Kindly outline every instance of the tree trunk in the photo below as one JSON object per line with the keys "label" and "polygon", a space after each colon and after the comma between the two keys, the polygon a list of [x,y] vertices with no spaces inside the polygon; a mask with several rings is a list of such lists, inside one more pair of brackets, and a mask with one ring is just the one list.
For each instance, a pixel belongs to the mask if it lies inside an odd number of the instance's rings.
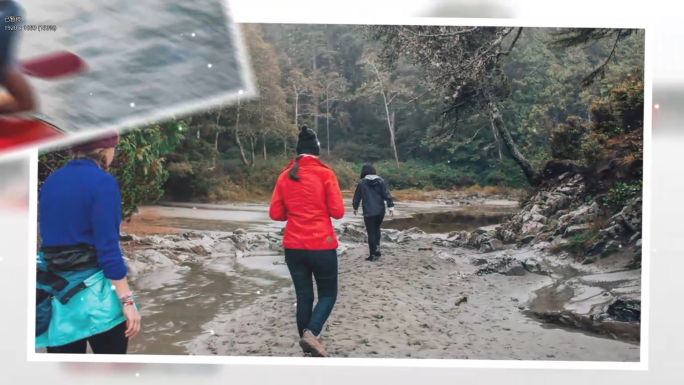
{"label": "tree trunk", "polygon": [[214,168],[215,166],[216,168],[216,158],[218,154],[218,144],[219,132],[218,130],[215,134],[215,141],[214,145],[216,153],[213,158],[212,164]]}
{"label": "tree trunk", "polygon": [[399,167],[398,154],[394,135],[395,119],[395,113],[396,112],[392,111],[389,121],[392,144],[392,148],[394,153],[395,160],[397,165],[397,167]]}
{"label": "tree trunk", "polygon": [[266,133],[267,132],[263,133],[263,159],[266,160],[267,160],[267,155],[266,138]]}
{"label": "tree trunk", "polygon": [[497,144],[499,154],[499,158],[501,161],[502,157],[502,142],[495,126],[492,121],[491,123],[494,137]]}
{"label": "tree trunk", "polygon": [[[318,106],[318,93],[314,88],[313,93],[313,110],[314,124],[315,132],[318,136]],[[315,82],[317,77],[317,73],[316,46],[314,46],[313,59],[313,81]]]}
{"label": "tree trunk", "polygon": [[250,137],[250,163],[249,167],[252,168],[254,167],[255,163],[256,156],[255,155],[256,139],[254,135],[253,135],[251,136]]}
{"label": "tree trunk", "polygon": [[216,157],[218,153],[218,140],[220,132],[219,123],[220,118],[221,114],[221,111],[219,111],[216,122],[216,124],[215,131],[216,129],[215,137],[215,141],[214,145],[216,153],[214,156],[213,161],[212,160],[213,167],[216,167]]}
{"label": "tree trunk", "polygon": [[519,150],[514,142],[510,133],[506,127],[499,109],[495,103],[490,102],[488,107],[489,107],[490,118],[493,126],[496,128],[513,159],[521,168],[529,184],[534,187],[538,186],[541,182],[541,176],[539,172],[533,168]]}
{"label": "tree trunk", "polygon": [[293,85],[295,93],[295,102],[294,121],[295,126],[298,130],[298,103],[299,93],[297,89],[296,85]]}
{"label": "tree trunk", "polygon": [[329,97],[326,92],[326,130],[327,136],[326,134],[327,140],[327,151],[328,157],[330,154],[330,135],[329,126],[330,110]]}
{"label": "tree trunk", "polygon": [[374,63],[370,63],[375,73],[381,86],[381,92],[383,99],[386,113],[386,117],[391,138],[391,144],[395,159],[397,167],[399,167],[398,155],[396,147],[394,133],[394,129],[392,124],[391,117],[389,109],[389,105],[386,93],[385,94],[384,86],[382,82],[382,79],[378,70]]}
{"label": "tree trunk", "polygon": [[387,98],[385,93],[386,92],[382,91],[382,95],[383,97],[386,114],[386,117],[391,138],[391,145],[394,155],[395,161],[398,168],[399,164],[397,151],[395,141],[394,133],[394,129],[392,124],[391,117],[389,109],[387,102]]}
{"label": "tree trunk", "polygon": [[249,163],[246,157],[244,150],[244,148],[241,142],[239,134],[239,126],[240,110],[238,105],[236,123],[234,133],[235,137],[235,141],[238,146],[240,152],[241,158],[242,161],[245,166],[249,166]]}

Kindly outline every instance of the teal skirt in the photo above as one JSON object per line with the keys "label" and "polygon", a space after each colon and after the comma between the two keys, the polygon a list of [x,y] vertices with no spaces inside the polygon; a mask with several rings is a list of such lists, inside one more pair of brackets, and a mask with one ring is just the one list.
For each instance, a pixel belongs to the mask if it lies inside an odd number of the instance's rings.
{"label": "teal skirt", "polygon": [[47,331],[36,337],[35,348],[55,347],[67,344],[105,332],[125,321],[121,303],[110,281],[106,278],[101,270],[84,281],[86,288],[77,293],[65,305],[55,298],[51,299],[52,314]]}

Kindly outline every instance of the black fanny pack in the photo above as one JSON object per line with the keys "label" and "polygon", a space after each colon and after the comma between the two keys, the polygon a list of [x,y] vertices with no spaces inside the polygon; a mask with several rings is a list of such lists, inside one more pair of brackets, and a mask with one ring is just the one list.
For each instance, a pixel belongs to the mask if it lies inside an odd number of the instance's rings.
{"label": "black fanny pack", "polygon": [[78,279],[79,282],[73,282],[66,278],[73,274],[63,274],[70,271],[75,272],[88,270],[99,267],[95,248],[90,245],[78,245],[76,246],[44,247],[40,250],[42,254],[42,263],[37,269],[36,284],[36,336],[40,336],[48,330],[52,314],[52,298],[57,296],[60,302],[65,304],[76,294],[86,288],[85,283]]}
{"label": "black fanny pack", "polygon": [[94,246],[85,244],[81,244],[74,246],[65,246],[43,247],[39,250],[43,253],[43,260],[45,264],[45,270],[50,271],[73,271],[84,270],[98,267],[97,254]]}

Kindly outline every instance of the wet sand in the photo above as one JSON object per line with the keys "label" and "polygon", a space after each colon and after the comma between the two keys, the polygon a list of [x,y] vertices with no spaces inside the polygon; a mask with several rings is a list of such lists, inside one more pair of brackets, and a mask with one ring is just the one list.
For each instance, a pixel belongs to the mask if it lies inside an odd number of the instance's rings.
{"label": "wet sand", "polygon": [[[639,345],[541,324],[526,315],[520,308],[532,291],[552,283],[551,277],[532,274],[511,277],[500,275],[478,276],[473,274],[478,268],[467,263],[467,256],[475,252],[464,249],[448,249],[433,246],[429,238],[409,245],[383,244],[383,257],[376,263],[364,262],[366,246],[359,245],[343,253],[339,259],[340,280],[338,301],[322,335],[324,344],[330,354],[336,357],[477,359],[506,360],[612,361],[639,362]],[[186,345],[192,355],[263,356],[301,356],[295,322],[295,301],[293,289],[289,286],[275,293],[265,293],[248,306],[218,316],[203,327],[205,332]],[[434,247],[434,251],[417,251],[422,246]],[[527,250],[510,250],[510,254],[523,253]],[[468,301],[458,303],[464,295]]]}
{"label": "wet sand", "polygon": [[[324,344],[333,357],[492,359],[590,361],[639,361],[639,344],[620,341],[540,322],[522,305],[541,304],[533,294],[537,289],[554,287],[551,277],[533,274],[511,277],[500,275],[479,276],[472,274],[479,268],[468,263],[468,256],[490,258],[498,253],[481,254],[471,250],[436,247],[431,242],[450,226],[467,229],[489,224],[492,218],[479,218],[483,213],[497,217],[515,209],[511,202],[495,202],[487,206],[463,207],[410,202],[397,204],[397,216],[383,226],[402,229],[408,226],[424,227],[433,236],[407,245],[383,243],[384,255],[376,264],[363,261],[368,248],[363,244],[342,244],[340,259],[340,292],[337,304],[323,333]],[[283,256],[276,251],[265,251],[244,257],[211,255],[200,263],[167,270],[163,269],[133,280],[133,287],[140,296],[143,332],[131,345],[131,354],[174,354],[248,356],[301,356],[295,324],[295,298]],[[241,228],[255,234],[279,231],[284,224],[270,221],[266,206],[257,204],[176,204],[144,207],[122,230],[136,235],[181,233],[186,230],[232,231]],[[522,258],[533,252],[513,249],[508,254]],[[340,223],[362,221],[360,216],[347,215]],[[433,247],[435,251],[417,251],[421,245]],[[456,304],[465,295],[467,302]],[[446,219],[452,224],[439,224]]]}

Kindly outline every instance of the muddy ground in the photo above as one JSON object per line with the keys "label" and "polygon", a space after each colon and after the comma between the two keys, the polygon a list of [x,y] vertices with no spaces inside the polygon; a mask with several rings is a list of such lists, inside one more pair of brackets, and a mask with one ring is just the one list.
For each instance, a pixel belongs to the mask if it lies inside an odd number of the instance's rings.
{"label": "muddy ground", "polygon": [[[429,237],[404,245],[385,243],[383,257],[375,263],[365,261],[366,249],[363,245],[354,246],[340,255],[340,276],[338,301],[323,334],[324,344],[333,357],[490,359],[585,361],[639,361],[639,345],[543,324],[527,313],[532,292],[551,284],[553,280],[548,276],[527,273],[522,276],[508,276],[499,274],[478,276],[473,258],[495,258],[495,252],[485,256],[466,249],[456,250],[433,246]],[[204,326],[205,333],[188,344],[189,354],[281,356],[301,356],[295,325],[295,300],[292,288],[288,287],[278,292],[262,296],[251,305],[218,317]],[[530,250],[512,250],[511,254],[531,254]],[[433,247],[433,251],[417,251],[421,247]]]}
{"label": "muddy ground", "polygon": [[[364,261],[367,251],[360,217],[348,216],[334,223],[341,241],[339,250],[340,276],[338,301],[323,334],[325,348],[335,357],[430,358],[605,361],[639,361],[639,324],[634,322],[597,322],[593,317],[604,312],[620,297],[640,293],[640,270],[624,271],[624,256],[614,255],[591,266],[568,260],[566,255],[552,256],[542,248],[506,246],[485,253],[449,242],[447,233],[469,231],[473,234],[496,228],[498,222],[518,209],[514,202],[502,201],[454,203],[398,203],[397,217],[383,226],[383,258],[374,263]],[[143,323],[142,335],[130,344],[132,354],[156,354],[301,356],[295,324],[295,298],[280,245],[282,223],[270,222],[264,205],[228,205],[170,204],[143,208],[131,223],[124,224],[122,241],[133,286],[139,298]],[[428,230],[428,235],[412,226]]]}

